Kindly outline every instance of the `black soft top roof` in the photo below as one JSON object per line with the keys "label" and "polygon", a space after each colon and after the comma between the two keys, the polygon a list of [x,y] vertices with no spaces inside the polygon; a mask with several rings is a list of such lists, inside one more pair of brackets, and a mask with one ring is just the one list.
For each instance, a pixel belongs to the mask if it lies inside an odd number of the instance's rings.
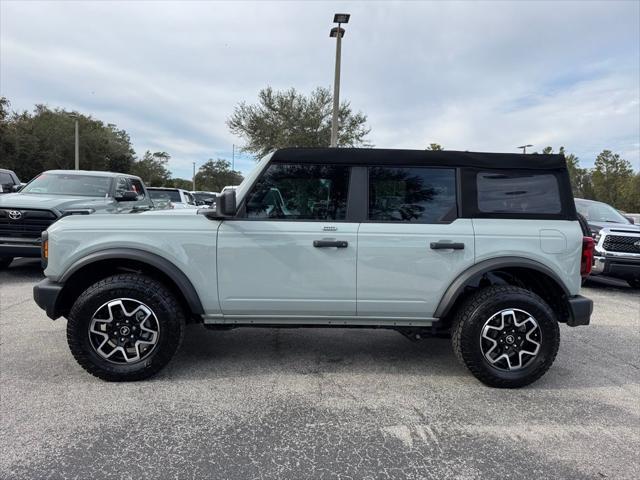
{"label": "black soft top roof", "polygon": [[362,164],[409,166],[419,165],[457,167],[466,167],[488,169],[522,169],[545,170],[566,169],[566,164],[564,156],[560,154],[532,154],[453,151],[409,150],[395,149],[359,148],[286,148],[275,151],[271,160],[272,162],[289,163]]}

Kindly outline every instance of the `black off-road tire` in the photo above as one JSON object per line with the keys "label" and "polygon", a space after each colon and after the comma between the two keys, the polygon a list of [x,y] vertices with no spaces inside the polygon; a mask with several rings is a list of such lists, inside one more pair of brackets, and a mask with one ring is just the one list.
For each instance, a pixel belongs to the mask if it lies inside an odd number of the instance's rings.
{"label": "black off-road tire", "polygon": [[4,257],[0,257],[0,270],[8,268],[12,262],[14,258],[12,257],[6,257],[2,256]]}
{"label": "black off-road tire", "polygon": [[[157,373],[170,361],[182,342],[185,322],[185,313],[173,294],[161,283],[144,275],[127,273],[113,275],[92,285],[80,295],[74,304],[68,317],[67,338],[71,352],[78,363],[91,374],[106,381],[133,381],[146,379]],[[159,331],[157,343],[148,356],[135,363],[122,364],[114,363],[100,356],[91,344],[89,330],[93,314],[104,304],[118,298],[134,299],[148,306],[154,313],[158,321]]]}
{"label": "black off-road tire", "polygon": [[[525,386],[539,379],[552,365],[558,352],[560,337],[559,327],[555,314],[543,299],[532,292],[522,288],[511,286],[491,286],[478,291],[465,301],[458,310],[452,326],[452,342],[455,355],[472,373],[477,378],[488,386],[502,388],[516,388]],[[541,336],[541,343],[539,353],[522,369],[509,371],[496,368],[484,357],[480,345],[483,325],[491,316],[502,310],[512,308],[524,310],[533,316],[539,325]]]}

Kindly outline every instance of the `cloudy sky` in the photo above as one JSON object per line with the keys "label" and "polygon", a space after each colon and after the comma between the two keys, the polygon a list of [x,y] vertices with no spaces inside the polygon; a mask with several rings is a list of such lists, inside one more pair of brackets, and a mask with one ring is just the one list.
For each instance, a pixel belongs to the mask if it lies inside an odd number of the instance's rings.
{"label": "cloudy sky", "polygon": [[[200,163],[212,157],[231,158],[232,145],[242,142],[228,132],[225,121],[239,101],[254,102],[258,90],[268,85],[310,92],[316,86],[332,87],[335,43],[328,34],[335,11],[352,13],[344,41],[341,97],[369,116],[370,140],[375,146],[393,148],[424,148],[432,141],[452,150],[512,151],[521,144],[564,146],[589,167],[600,150],[608,148],[621,154],[640,169],[640,5],[639,1],[359,2],[218,2],[0,1],[0,93],[9,98],[15,110],[31,109],[36,102],[80,111],[121,127],[130,134],[137,152],[164,150],[173,155],[170,166],[175,176],[190,177],[192,161]],[[248,157],[237,160],[236,167],[246,172],[254,162]]]}

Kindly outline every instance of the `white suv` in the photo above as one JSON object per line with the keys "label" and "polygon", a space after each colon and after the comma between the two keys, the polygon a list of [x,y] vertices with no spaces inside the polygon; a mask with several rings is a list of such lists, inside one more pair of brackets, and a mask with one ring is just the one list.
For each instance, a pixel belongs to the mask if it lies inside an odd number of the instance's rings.
{"label": "white suv", "polygon": [[557,355],[560,335],[559,324],[588,325],[593,302],[579,295],[581,276],[587,275],[592,263],[593,239],[584,237],[577,217],[564,156],[366,149],[285,149],[266,156],[237,189],[223,192],[213,209],[201,209],[200,215],[66,218],[53,225],[43,237],[46,279],[34,288],[34,298],[51,318],[67,317],[69,346],[77,361],[89,372],[105,380],[136,380],[151,376],[167,363],[180,344],[185,322],[196,322],[213,329],[265,326],[390,328],[413,338],[451,334],[456,355],[482,382],[495,387],[519,387],[533,382],[547,371]]}
{"label": "white suv", "polygon": [[147,190],[156,207],[165,208],[190,209],[197,208],[197,203],[192,193],[185,190],[176,188],[154,187],[148,187]]}

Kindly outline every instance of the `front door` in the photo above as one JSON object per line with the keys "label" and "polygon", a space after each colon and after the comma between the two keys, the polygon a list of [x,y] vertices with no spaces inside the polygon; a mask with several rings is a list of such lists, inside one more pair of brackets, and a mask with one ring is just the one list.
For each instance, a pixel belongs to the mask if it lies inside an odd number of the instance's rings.
{"label": "front door", "polygon": [[287,321],[287,317],[298,322],[311,321],[331,316],[356,316],[356,256],[358,223],[347,222],[347,204],[350,166],[273,163],[269,166],[246,196],[237,218],[225,220],[218,229],[218,292],[223,315],[230,318],[236,316],[280,323]]}
{"label": "front door", "polygon": [[359,316],[376,316],[406,318],[431,318],[445,290],[454,279],[474,262],[474,234],[471,219],[457,218],[456,170],[451,168],[409,167],[371,167],[369,171],[369,192],[367,220],[361,224],[358,237],[358,266],[357,307]]}

